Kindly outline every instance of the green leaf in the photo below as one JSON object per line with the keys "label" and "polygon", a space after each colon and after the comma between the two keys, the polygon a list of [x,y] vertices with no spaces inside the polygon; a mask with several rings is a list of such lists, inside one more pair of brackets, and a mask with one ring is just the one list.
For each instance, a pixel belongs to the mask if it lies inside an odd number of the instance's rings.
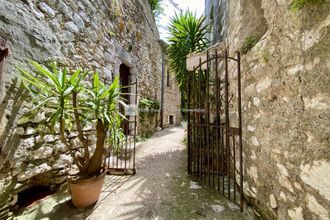
{"label": "green leaf", "polygon": [[72,85],[76,87],[78,84],[78,76],[80,75],[81,71],[80,67],[79,69],[78,69],[74,72],[70,78],[70,80],[69,80]]}
{"label": "green leaf", "polygon": [[98,73],[94,73],[93,78],[93,87],[95,95],[97,96],[99,90],[100,80],[99,82],[99,77]]}
{"label": "green leaf", "polygon": [[41,73],[49,79],[50,79],[51,82],[58,87],[60,87],[60,84],[57,78],[56,79],[56,74],[51,72],[46,68],[41,66],[41,65],[34,61],[31,61],[32,65]]}

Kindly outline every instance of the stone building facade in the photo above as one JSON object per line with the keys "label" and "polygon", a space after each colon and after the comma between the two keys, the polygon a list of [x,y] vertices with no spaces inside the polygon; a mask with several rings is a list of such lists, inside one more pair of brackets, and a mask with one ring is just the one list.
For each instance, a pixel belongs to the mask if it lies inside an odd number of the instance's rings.
{"label": "stone building facade", "polygon": [[164,103],[163,124],[163,128],[169,127],[172,126],[177,126],[181,124],[181,119],[180,100],[180,96],[181,98],[180,92],[177,81],[175,79],[175,75],[169,70],[168,65],[165,65],[164,87]]}
{"label": "stone building facade", "polygon": [[[138,97],[153,97],[160,100],[161,95],[162,59],[162,48],[159,42],[159,36],[152,12],[147,0],[121,1],[84,0],[80,1],[66,0],[28,0],[24,1],[16,0],[0,0],[0,40],[5,48],[9,48],[10,52],[2,63],[0,85],[0,212],[15,202],[15,194],[34,184],[55,184],[62,183],[72,162],[72,158],[66,154],[67,150],[55,136],[39,136],[36,127],[40,121],[45,120],[42,112],[33,120],[19,119],[22,113],[31,103],[25,91],[19,84],[17,66],[27,69],[31,68],[28,64],[30,59],[43,63],[54,60],[71,67],[79,66],[94,70],[99,72],[103,80],[110,81],[119,73],[129,74],[129,83],[138,82]],[[155,131],[156,125],[148,122],[138,127],[150,127]],[[131,92],[135,93],[134,87]]]}
{"label": "stone building facade", "polygon": [[256,41],[242,58],[242,83],[244,172],[244,193],[247,200],[263,219],[329,219],[330,211],[330,122],[329,118],[330,114],[330,6],[329,1],[325,1],[322,5],[309,4],[297,11],[290,10],[290,1],[257,0],[249,1],[206,0],[206,15],[209,22],[213,27],[213,42],[227,41],[231,54],[240,49],[250,36],[256,36]]}

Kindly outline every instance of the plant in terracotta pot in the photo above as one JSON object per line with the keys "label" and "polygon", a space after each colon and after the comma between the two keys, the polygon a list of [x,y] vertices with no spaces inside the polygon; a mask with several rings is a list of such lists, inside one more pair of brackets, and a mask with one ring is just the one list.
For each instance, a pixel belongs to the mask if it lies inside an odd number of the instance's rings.
{"label": "plant in terracotta pot", "polygon": [[[122,117],[119,111],[119,105],[125,103],[121,100],[119,82],[118,76],[109,86],[100,81],[98,73],[94,73],[91,82],[86,79],[92,75],[79,69],[73,72],[69,71],[66,67],[60,68],[54,63],[48,68],[32,61],[35,71],[31,73],[20,68],[22,82],[30,92],[33,100],[37,100],[37,104],[27,112],[30,118],[42,111],[46,111],[44,123],[46,127],[45,131],[60,137],[61,142],[68,148],[71,155],[77,168],[77,172],[68,177],[68,182],[73,204],[78,208],[85,208],[97,201],[100,194],[104,179],[105,174],[103,164],[106,147],[110,143],[114,142],[111,138],[116,138],[121,131],[120,126],[120,122]],[[79,146],[75,146],[70,139],[74,134],[78,134]]]}

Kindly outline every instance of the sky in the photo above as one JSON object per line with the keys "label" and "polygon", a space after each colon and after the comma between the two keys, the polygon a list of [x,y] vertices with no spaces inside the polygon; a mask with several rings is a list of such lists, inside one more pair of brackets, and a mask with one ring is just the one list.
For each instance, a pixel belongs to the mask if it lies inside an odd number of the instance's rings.
{"label": "sky", "polygon": [[[160,38],[166,41],[166,39],[168,35],[166,27],[168,26],[171,17],[175,16],[175,12],[179,12],[170,2],[169,0],[162,0],[162,5],[164,9],[164,13],[158,17],[157,22],[158,28],[159,30]],[[177,4],[180,9],[184,10],[188,9],[196,13],[197,16],[201,16],[204,12],[204,4],[205,0],[172,0],[173,2]]]}

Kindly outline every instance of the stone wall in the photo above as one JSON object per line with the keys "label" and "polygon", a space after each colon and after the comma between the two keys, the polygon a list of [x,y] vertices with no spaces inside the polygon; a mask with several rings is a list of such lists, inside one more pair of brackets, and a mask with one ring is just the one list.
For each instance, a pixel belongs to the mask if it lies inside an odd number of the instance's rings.
{"label": "stone wall", "polygon": [[24,90],[17,81],[17,74],[16,65],[28,69],[28,60],[32,59],[42,63],[54,60],[72,67],[80,66],[98,71],[104,80],[111,81],[119,72],[120,65],[124,64],[130,68],[131,82],[138,80],[138,95],[160,98],[161,72],[161,47],[158,42],[159,37],[155,22],[147,0],[121,1],[116,0],[108,1],[95,0],[91,1],[87,0],[78,1],[68,0],[24,0],[0,0],[0,37],[7,41],[6,45],[10,50],[10,55],[4,61],[4,69],[0,81],[0,206],[8,205],[12,195],[33,184],[55,184],[63,182],[66,174],[72,162],[72,158],[66,154],[67,150],[55,137],[49,135],[43,136],[38,134],[36,127],[40,121],[44,119],[44,114],[40,113],[36,118],[31,121],[23,119],[19,120],[21,114],[31,103]]}
{"label": "stone wall", "polygon": [[[302,9],[296,12],[289,10],[290,1],[257,0],[251,1],[237,0],[239,1],[227,1],[228,6],[227,25],[219,28],[226,29],[213,34],[227,33],[226,38],[231,54],[241,47],[247,37],[259,35],[260,39],[242,58],[243,133],[244,163],[244,193],[246,198],[263,219],[329,219],[330,209],[330,174],[330,98],[330,4],[327,0],[321,5],[307,5]],[[208,6],[212,5],[212,1],[206,0]],[[214,1],[222,5],[221,1]]]}

